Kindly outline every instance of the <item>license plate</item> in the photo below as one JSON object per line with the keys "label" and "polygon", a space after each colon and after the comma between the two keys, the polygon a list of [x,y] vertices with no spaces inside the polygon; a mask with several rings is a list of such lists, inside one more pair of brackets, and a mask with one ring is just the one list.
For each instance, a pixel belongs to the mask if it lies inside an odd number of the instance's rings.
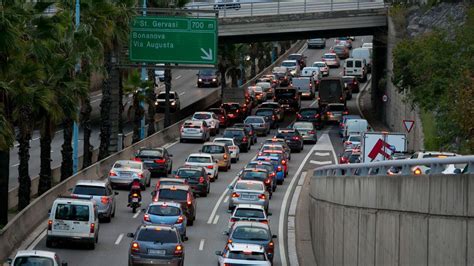
{"label": "license plate", "polygon": [[54,227],[54,229],[59,230],[69,230],[69,225],[65,224],[56,224]]}
{"label": "license plate", "polygon": [[285,107],[289,107],[289,105],[287,104],[283,104],[280,106]]}
{"label": "license plate", "polygon": [[247,200],[254,200],[255,198],[255,196],[247,195],[242,195],[242,199]]}
{"label": "license plate", "polygon": [[132,202],[136,203],[140,201],[139,200],[138,198],[132,198]]}
{"label": "license plate", "polygon": [[145,162],[144,160],[144,163],[151,164],[153,164],[153,161],[146,160]]}
{"label": "license plate", "polygon": [[159,255],[164,255],[166,254],[166,250],[160,250],[152,249],[148,249],[148,254]]}

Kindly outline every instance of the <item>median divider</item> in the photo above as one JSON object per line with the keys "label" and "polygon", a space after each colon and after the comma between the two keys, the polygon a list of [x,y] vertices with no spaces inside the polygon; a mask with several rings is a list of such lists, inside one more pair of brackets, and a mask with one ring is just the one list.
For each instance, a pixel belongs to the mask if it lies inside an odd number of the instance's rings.
{"label": "median divider", "polygon": [[24,209],[15,216],[0,232],[0,261],[3,261],[15,251],[20,245],[47,217],[53,202],[60,195],[67,195],[71,193],[68,190],[74,186],[78,180],[84,179],[95,180],[106,178],[111,167],[117,160],[130,159],[134,157],[135,151],[142,147],[157,147],[175,141],[180,135],[181,123],[196,111],[203,110],[221,103],[220,91],[215,90],[206,97],[172,115],[171,119],[174,124],[116,153],[80,171],[76,174],[58,184],[42,195],[35,199]]}

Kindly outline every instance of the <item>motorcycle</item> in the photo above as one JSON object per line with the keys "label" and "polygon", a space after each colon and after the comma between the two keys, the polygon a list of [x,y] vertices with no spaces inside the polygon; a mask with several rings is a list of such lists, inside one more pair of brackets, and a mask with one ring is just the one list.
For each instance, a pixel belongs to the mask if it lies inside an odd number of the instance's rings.
{"label": "motorcycle", "polygon": [[132,212],[135,213],[138,208],[140,208],[141,204],[141,200],[139,194],[137,193],[133,193],[131,196],[130,207],[132,208]]}

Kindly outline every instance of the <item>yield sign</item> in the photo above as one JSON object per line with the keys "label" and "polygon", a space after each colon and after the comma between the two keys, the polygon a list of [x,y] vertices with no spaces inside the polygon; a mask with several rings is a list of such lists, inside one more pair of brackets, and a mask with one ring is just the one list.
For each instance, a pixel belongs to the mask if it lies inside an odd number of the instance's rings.
{"label": "yield sign", "polygon": [[412,129],[414,125],[414,120],[403,120],[403,122],[404,126],[408,133],[410,133],[410,132]]}

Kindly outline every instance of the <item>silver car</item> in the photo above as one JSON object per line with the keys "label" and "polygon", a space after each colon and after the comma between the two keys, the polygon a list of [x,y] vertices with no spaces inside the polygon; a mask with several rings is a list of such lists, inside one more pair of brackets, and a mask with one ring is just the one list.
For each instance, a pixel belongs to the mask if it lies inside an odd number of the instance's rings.
{"label": "silver car", "polygon": [[184,142],[186,140],[199,140],[204,143],[204,142],[209,140],[210,138],[210,129],[205,121],[201,120],[186,120],[183,124],[180,130],[180,142]]}
{"label": "silver car", "polygon": [[270,132],[270,125],[269,121],[265,120],[265,118],[261,116],[249,116],[244,120],[244,124],[248,124],[252,125],[257,135],[261,135],[265,136],[269,134]]}
{"label": "silver car", "polygon": [[98,206],[98,210],[99,218],[104,220],[106,222],[110,222],[111,218],[115,216],[116,206],[116,201],[115,197],[119,193],[113,191],[109,180],[105,179],[106,180],[79,180],[76,184],[71,190],[72,195],[76,196],[91,196]]}
{"label": "silver car", "polygon": [[233,187],[231,184],[228,189],[232,189],[231,197],[230,197],[228,209],[232,211],[236,205],[241,204],[249,204],[260,205],[264,207],[266,212],[268,213],[269,203],[269,193],[266,188],[264,183],[260,181],[248,180],[238,180]]}
{"label": "silver car", "polygon": [[291,128],[296,129],[299,131],[302,137],[304,142],[316,143],[317,141],[317,132],[312,122],[294,122],[291,127]]}
{"label": "silver car", "polygon": [[346,106],[342,103],[331,103],[326,106],[326,108],[324,113],[325,121],[328,122],[333,122],[338,123],[341,119],[343,115],[347,115],[348,113]]}
{"label": "silver car", "polygon": [[112,188],[119,186],[123,187],[128,186],[132,182],[135,177],[139,178],[142,184],[148,187],[151,185],[151,180],[150,173],[146,166],[143,162],[134,161],[130,160],[120,160],[115,162],[111,169],[109,173],[109,179],[111,183]]}

